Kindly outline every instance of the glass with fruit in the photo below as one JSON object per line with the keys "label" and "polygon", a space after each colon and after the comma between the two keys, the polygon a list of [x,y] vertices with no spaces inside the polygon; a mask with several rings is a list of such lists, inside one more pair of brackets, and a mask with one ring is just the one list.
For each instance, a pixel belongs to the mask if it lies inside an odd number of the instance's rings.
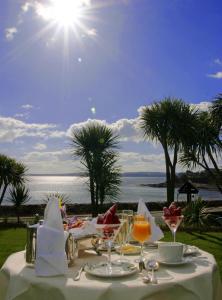
{"label": "glass with fruit", "polygon": [[172,232],[174,243],[176,240],[176,232],[183,219],[184,216],[181,213],[181,208],[177,206],[175,202],[172,202],[168,208],[166,207],[163,208],[163,214],[162,218]]}
{"label": "glass with fruit", "polygon": [[141,251],[139,260],[136,261],[138,262],[143,261],[145,260],[144,256],[143,245],[144,247],[144,242],[148,240],[151,236],[151,226],[148,220],[144,215],[143,217],[140,215],[136,215],[134,219],[134,222],[132,228],[132,236],[135,240],[139,242],[141,246]]}
{"label": "glass with fruit", "polygon": [[97,218],[97,222],[96,226],[98,233],[101,238],[104,245],[107,250],[108,257],[107,264],[107,272],[109,275],[112,274],[112,268],[111,253],[114,242],[115,239],[119,231],[121,223],[117,215],[116,214],[116,204],[114,204],[105,214],[101,215]]}

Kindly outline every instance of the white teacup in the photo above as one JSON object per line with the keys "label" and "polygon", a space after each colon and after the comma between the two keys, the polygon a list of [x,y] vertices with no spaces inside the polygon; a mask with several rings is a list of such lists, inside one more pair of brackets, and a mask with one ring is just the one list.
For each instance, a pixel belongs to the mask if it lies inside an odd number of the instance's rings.
{"label": "white teacup", "polygon": [[170,262],[174,263],[175,262],[179,262],[182,260],[183,256],[184,245],[182,243],[174,242],[164,242],[158,244],[158,252],[160,260],[164,261],[165,262]]}

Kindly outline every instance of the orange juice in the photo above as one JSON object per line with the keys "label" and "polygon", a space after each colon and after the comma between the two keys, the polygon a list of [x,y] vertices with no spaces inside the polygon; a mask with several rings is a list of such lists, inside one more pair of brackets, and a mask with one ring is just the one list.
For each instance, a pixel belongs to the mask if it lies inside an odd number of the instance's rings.
{"label": "orange juice", "polygon": [[140,214],[134,216],[134,218],[135,221],[146,221],[145,218],[145,216],[143,215],[138,215]]}
{"label": "orange juice", "polygon": [[133,238],[141,243],[145,242],[151,235],[151,230],[150,223],[147,221],[135,221],[133,225],[132,234]]}

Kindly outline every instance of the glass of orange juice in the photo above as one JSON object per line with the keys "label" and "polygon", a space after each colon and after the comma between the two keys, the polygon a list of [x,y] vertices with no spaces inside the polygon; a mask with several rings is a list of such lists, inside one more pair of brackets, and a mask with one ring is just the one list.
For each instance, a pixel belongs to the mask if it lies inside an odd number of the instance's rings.
{"label": "glass of orange juice", "polygon": [[136,215],[134,219],[134,221],[132,231],[132,235],[134,239],[140,243],[141,247],[141,252],[140,257],[138,261],[143,261],[145,260],[144,256],[143,245],[144,247],[144,242],[150,238],[151,234],[151,226],[148,220],[145,216],[141,215]]}

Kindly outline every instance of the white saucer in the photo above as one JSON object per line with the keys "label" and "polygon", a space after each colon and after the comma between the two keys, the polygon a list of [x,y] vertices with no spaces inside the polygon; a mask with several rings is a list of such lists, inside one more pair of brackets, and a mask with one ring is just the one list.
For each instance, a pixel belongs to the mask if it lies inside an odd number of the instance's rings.
{"label": "white saucer", "polygon": [[157,259],[160,264],[172,266],[178,266],[193,262],[193,258],[189,257],[183,257],[181,261],[175,262],[170,262],[164,261],[159,258]]}

